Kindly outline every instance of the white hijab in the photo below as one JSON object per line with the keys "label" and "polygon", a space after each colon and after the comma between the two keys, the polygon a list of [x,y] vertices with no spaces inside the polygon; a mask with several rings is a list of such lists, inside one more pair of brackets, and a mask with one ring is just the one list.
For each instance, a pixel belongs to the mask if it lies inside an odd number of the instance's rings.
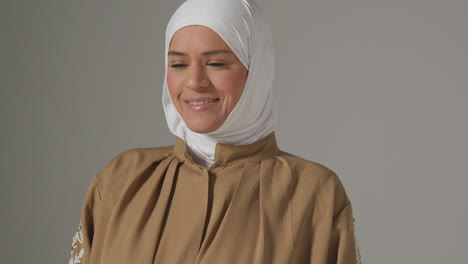
{"label": "white hijab", "polygon": [[[169,22],[166,31],[165,53],[166,61],[166,72],[163,90],[162,101],[168,126],[171,132],[185,141],[189,152],[196,163],[207,168],[213,164],[214,160],[216,144],[220,143],[234,145],[244,145],[254,143],[274,131],[275,117],[272,88],[275,69],[275,61],[270,30],[267,22],[262,14],[258,5],[252,0],[187,0],[175,12]],[[201,134],[190,130],[178,113],[171,100],[166,81],[167,75],[168,51],[171,40],[177,30],[190,25],[199,25],[208,27],[213,30],[224,40],[248,71],[248,75],[244,89],[240,99],[221,127],[212,132]]]}

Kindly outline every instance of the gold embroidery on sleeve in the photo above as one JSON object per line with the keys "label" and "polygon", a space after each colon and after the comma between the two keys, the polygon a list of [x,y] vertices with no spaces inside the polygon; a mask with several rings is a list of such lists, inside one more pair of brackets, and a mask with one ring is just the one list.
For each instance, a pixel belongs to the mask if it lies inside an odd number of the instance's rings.
{"label": "gold embroidery on sleeve", "polygon": [[[73,239],[71,251],[71,257],[69,261],[69,264],[80,264],[83,257],[85,252],[83,248],[74,256],[73,257],[74,250],[83,244],[83,237],[81,221],[80,222],[78,228],[78,230],[74,236]],[[79,243],[80,245],[77,244]]]}
{"label": "gold embroidery on sleeve", "polygon": [[357,264],[362,264],[361,261],[361,256],[359,248],[359,246],[356,235],[356,229],[355,220],[353,217],[353,225],[355,241],[355,247],[356,245],[355,251],[356,249]]}

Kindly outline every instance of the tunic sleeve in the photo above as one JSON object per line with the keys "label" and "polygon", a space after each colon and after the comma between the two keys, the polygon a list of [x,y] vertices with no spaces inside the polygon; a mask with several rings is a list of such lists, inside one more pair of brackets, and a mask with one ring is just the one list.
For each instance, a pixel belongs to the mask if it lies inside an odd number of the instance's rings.
{"label": "tunic sleeve", "polygon": [[345,188],[336,174],[330,171],[329,176],[318,193],[316,209],[312,224],[312,245],[310,261],[311,264],[321,263],[326,264],[360,264],[359,255],[356,245],[352,205],[346,193]]}
{"label": "tunic sleeve", "polygon": [[78,263],[83,264],[88,264],[89,262],[91,252],[94,233],[94,229],[99,211],[101,199],[99,188],[94,178],[90,184],[82,209],[82,213],[80,222],[76,233],[73,238],[71,253],[69,264],[74,264]]}
{"label": "tunic sleeve", "polygon": [[328,263],[331,264],[360,264],[360,257],[355,238],[354,225],[354,220],[352,212],[352,208],[351,203],[348,203],[343,210],[334,217],[332,227],[331,240]]}

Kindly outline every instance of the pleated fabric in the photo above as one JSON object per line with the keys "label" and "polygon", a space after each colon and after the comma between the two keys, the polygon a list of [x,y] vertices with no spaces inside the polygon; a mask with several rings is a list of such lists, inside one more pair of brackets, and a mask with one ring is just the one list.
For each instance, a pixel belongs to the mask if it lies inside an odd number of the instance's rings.
{"label": "pleated fabric", "polygon": [[232,263],[272,264],[301,263],[357,263],[351,204],[339,179],[331,170],[319,164],[302,159],[282,151],[277,147],[274,133],[253,144],[241,146],[217,144],[215,164],[209,169],[196,165],[188,154],[184,141],[178,138],[175,145],[166,147],[133,149],[119,154],[92,180],[84,203],[80,228],[74,241],[70,263],[94,264],[165,263],[227,264]]}

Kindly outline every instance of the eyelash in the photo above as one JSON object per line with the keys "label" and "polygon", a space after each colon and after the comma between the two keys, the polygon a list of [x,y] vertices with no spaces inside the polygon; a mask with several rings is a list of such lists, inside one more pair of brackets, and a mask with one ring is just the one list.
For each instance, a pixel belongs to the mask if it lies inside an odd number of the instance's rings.
{"label": "eyelash", "polygon": [[[208,65],[214,67],[223,67],[227,65],[226,63],[210,63],[206,65]],[[183,64],[174,64],[169,67],[178,69],[181,68],[186,67],[189,65]]]}
{"label": "eyelash", "polygon": [[184,64],[175,64],[170,66],[172,68],[182,68],[188,66]]}
{"label": "eyelash", "polygon": [[222,67],[227,65],[224,63],[210,63],[207,65],[215,67]]}

